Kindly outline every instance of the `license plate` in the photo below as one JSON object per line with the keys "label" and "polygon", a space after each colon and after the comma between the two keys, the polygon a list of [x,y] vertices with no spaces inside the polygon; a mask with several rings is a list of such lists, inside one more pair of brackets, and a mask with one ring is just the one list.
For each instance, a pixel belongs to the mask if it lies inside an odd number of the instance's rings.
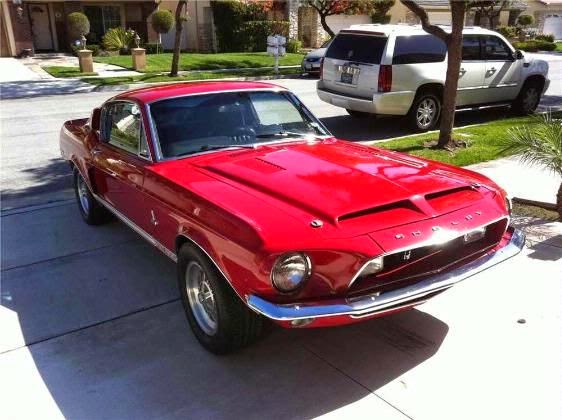
{"label": "license plate", "polygon": [[341,76],[341,80],[340,78],[341,83],[352,84],[353,84],[353,74],[346,73],[342,73]]}

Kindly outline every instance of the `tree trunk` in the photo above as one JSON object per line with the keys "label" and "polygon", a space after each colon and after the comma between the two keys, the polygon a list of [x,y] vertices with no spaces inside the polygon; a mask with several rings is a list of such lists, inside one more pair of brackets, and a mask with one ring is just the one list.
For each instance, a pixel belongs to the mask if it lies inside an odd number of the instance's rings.
{"label": "tree trunk", "polygon": [[334,38],[335,35],[332,29],[328,26],[325,15],[320,14],[320,21],[322,26],[325,31],[329,34],[330,38]]}
{"label": "tree trunk", "polygon": [[183,13],[183,8],[187,6],[187,0],[180,0],[176,8],[175,15],[175,25],[176,29],[172,64],[169,76],[174,77],[178,75],[179,62],[181,47],[181,38],[183,27],[183,23],[184,19],[182,15]]}
{"label": "tree trunk", "polygon": [[462,32],[464,27],[464,23],[466,8],[465,2],[451,0],[450,3],[452,18],[452,31],[447,41],[448,55],[448,64],[444,89],[438,147],[444,148],[450,145],[452,138],[452,132],[454,123],[458,82],[462,56]]}
{"label": "tree trunk", "polygon": [[558,188],[558,196],[556,202],[556,209],[558,210],[558,214],[560,217],[561,222],[562,220],[562,182],[560,185],[560,188]]}

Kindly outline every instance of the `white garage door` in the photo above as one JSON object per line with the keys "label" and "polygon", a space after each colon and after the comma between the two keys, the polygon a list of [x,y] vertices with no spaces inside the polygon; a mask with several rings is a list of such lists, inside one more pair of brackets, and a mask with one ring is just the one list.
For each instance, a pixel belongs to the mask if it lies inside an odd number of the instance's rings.
{"label": "white garage door", "polygon": [[556,40],[562,39],[562,13],[558,14],[546,15],[544,25],[542,33],[546,34],[553,34]]}
{"label": "white garage door", "polygon": [[327,17],[327,23],[330,28],[336,33],[343,29],[346,29],[352,25],[358,24],[362,24],[371,23],[371,19],[370,16],[364,15],[333,15]]}
{"label": "white garage door", "polygon": [[430,23],[433,24],[450,25],[451,23],[451,14],[448,10],[447,12],[429,12],[428,14]]}

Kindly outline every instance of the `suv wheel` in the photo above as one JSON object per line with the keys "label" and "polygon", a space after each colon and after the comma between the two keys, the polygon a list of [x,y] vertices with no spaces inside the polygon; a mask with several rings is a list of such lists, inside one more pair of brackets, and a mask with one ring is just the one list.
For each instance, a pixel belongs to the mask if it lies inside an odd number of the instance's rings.
{"label": "suv wheel", "polygon": [[527,115],[533,113],[536,109],[540,101],[540,93],[539,86],[535,83],[526,83],[522,88],[517,98],[513,103],[511,108],[518,114],[523,115]]}
{"label": "suv wheel", "polygon": [[439,120],[441,112],[441,100],[433,93],[429,92],[427,93],[423,93],[417,96],[411,109],[408,116],[410,123],[416,131],[427,131],[434,128]]}
{"label": "suv wheel", "polygon": [[363,118],[367,117],[372,114],[370,114],[365,112],[357,111],[349,109],[346,109],[347,113],[351,116],[357,118]]}
{"label": "suv wheel", "polygon": [[235,293],[226,281],[207,258],[189,244],[185,244],[179,249],[177,266],[178,274],[178,284],[181,298],[189,325],[197,339],[206,349],[215,354],[223,354],[231,352],[248,345],[257,339],[261,333],[264,319],[246,306]]}

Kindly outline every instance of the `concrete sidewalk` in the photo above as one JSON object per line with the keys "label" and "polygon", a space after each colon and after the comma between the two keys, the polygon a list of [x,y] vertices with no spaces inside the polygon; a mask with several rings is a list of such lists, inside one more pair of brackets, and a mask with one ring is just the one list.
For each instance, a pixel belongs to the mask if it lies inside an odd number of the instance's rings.
{"label": "concrete sidewalk", "polygon": [[27,67],[22,61],[14,58],[10,58],[2,57],[0,60],[0,83],[6,82],[23,81],[40,80],[42,77],[38,74],[32,70]]}
{"label": "concrete sidewalk", "polygon": [[467,166],[468,169],[481,173],[491,179],[503,188],[513,197],[551,205],[555,205],[558,190],[562,181],[560,176],[547,171],[537,166],[531,166],[520,163],[518,157],[514,156],[506,158],[481,163],[473,165]]}

